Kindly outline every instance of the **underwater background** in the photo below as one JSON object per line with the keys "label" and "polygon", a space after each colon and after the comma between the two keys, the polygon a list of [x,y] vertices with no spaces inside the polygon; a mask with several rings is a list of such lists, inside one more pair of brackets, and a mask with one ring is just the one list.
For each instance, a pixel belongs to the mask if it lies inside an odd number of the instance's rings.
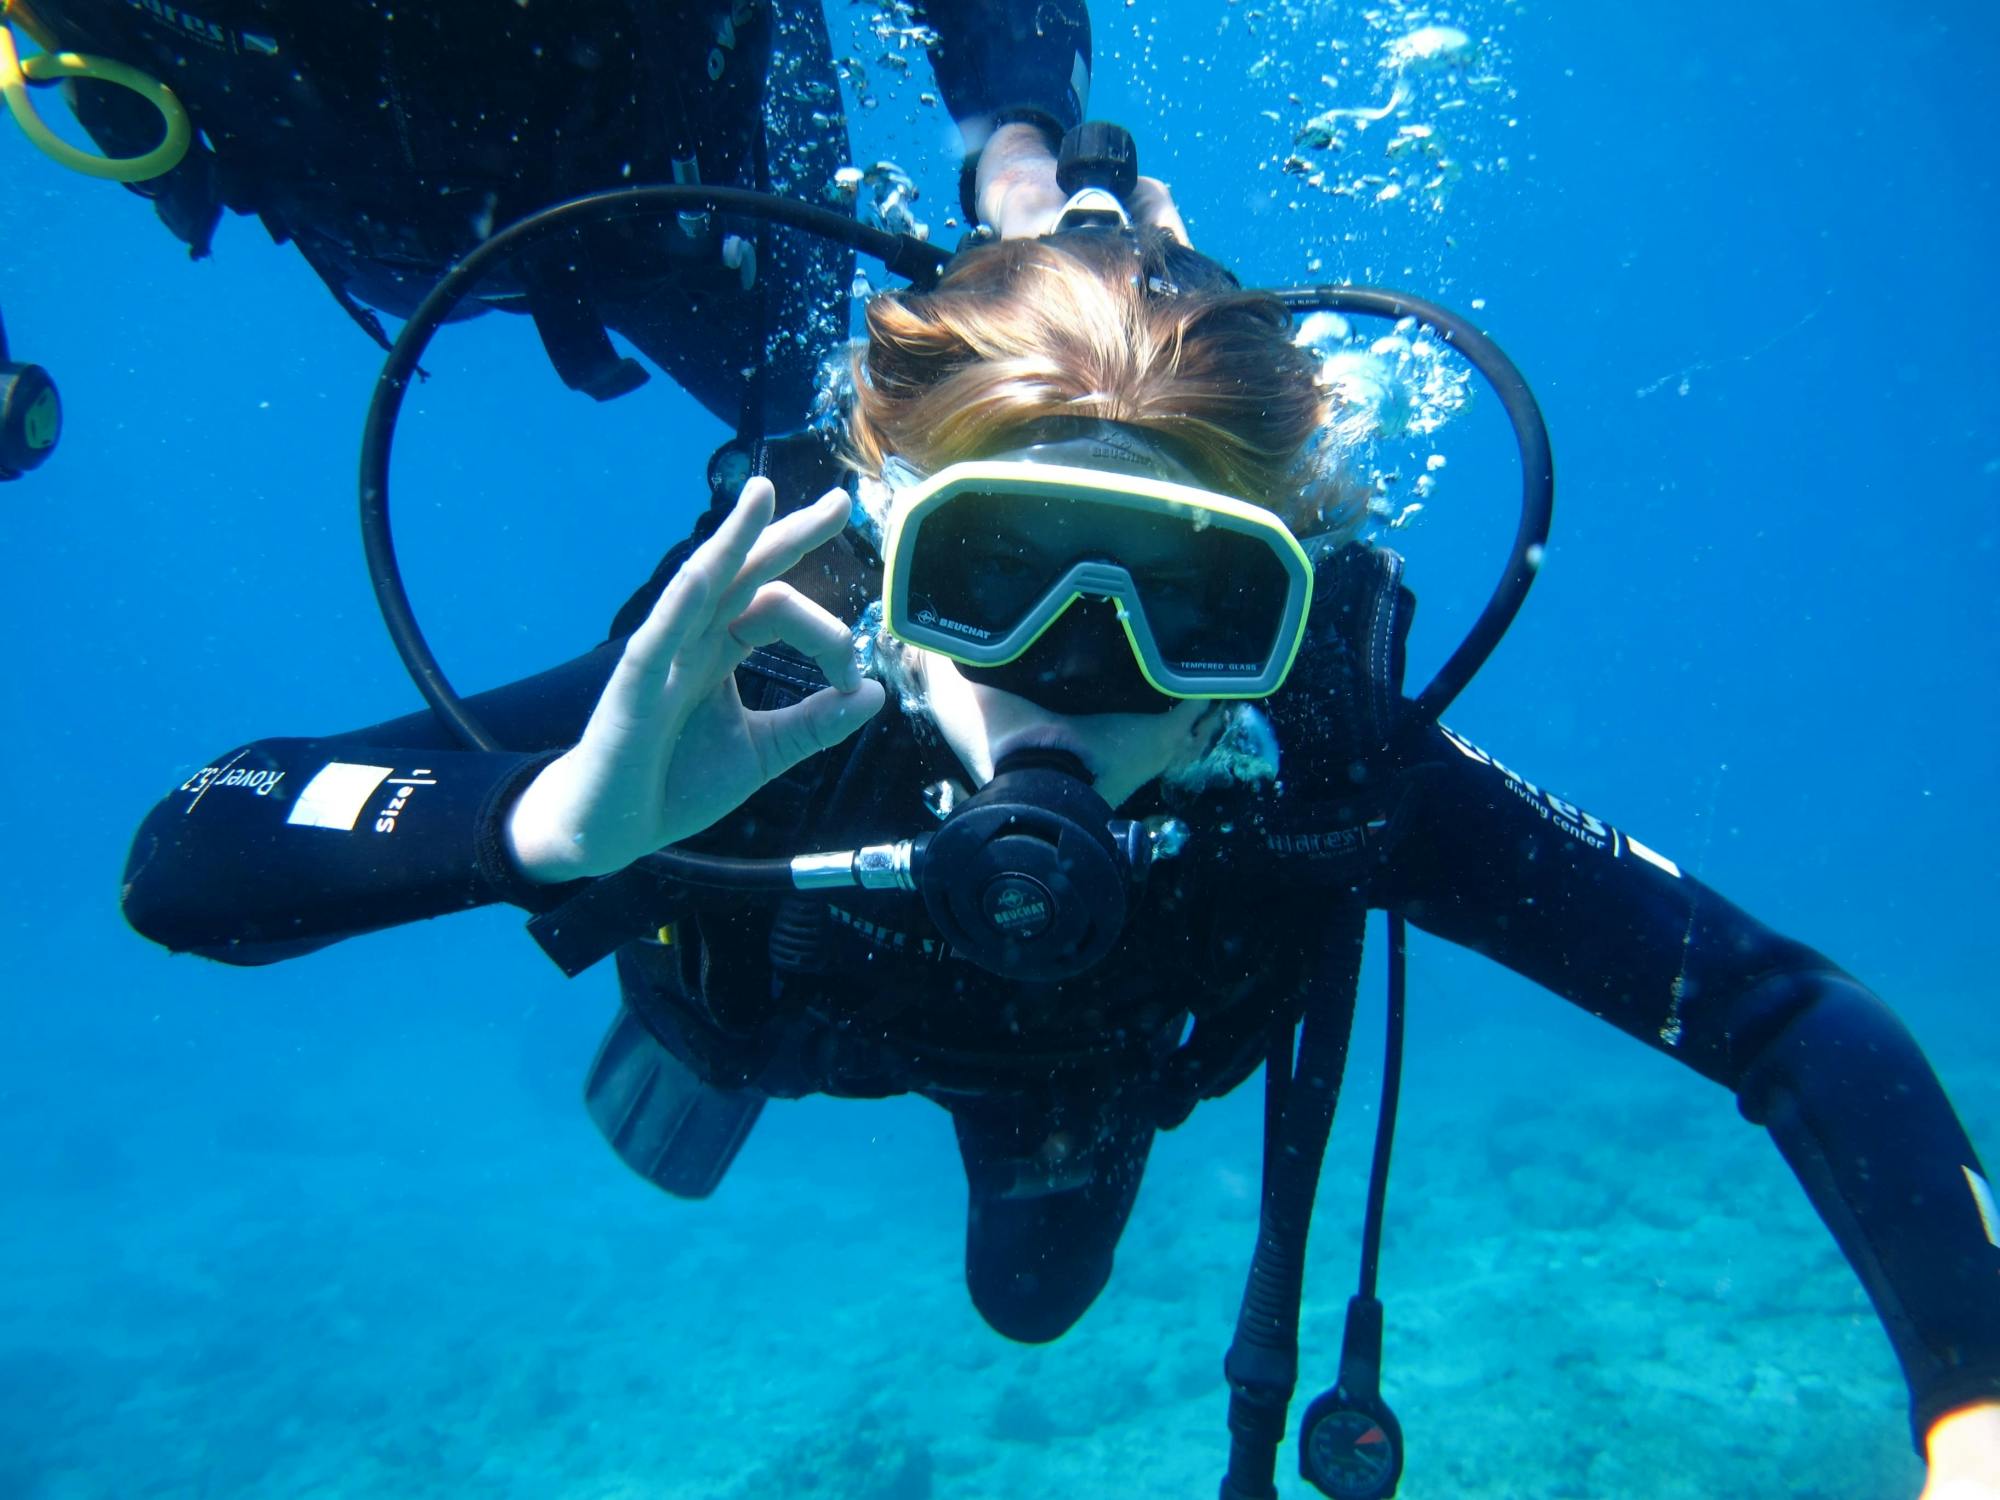
{"label": "underwater background", "polygon": [[[170,957],[125,930],[116,903],[126,841],[153,801],[245,739],[343,729],[415,706],[368,594],[353,517],[358,430],[380,361],[298,257],[236,218],[197,266],[129,193],[64,174],[0,126],[0,297],[15,354],[55,373],[68,409],[63,450],[0,498],[5,642],[0,910],[0,1496],[854,1497],[1211,1496],[1227,1453],[1221,1366],[1255,1233],[1261,1089],[1251,1084],[1160,1140],[1110,1287],[1075,1332],[1045,1349],[1009,1345],[978,1321],[960,1279],[965,1190],[945,1115],[922,1102],[774,1104],[714,1200],[676,1203],[629,1174],[595,1136],[577,1091],[615,998],[608,966],[564,982],[504,909],[404,928],[263,971]],[[2000,1158],[1996,746],[2000,738],[2000,359],[1993,350],[2000,16],[1988,2],[1338,4],[1291,0],[1098,0],[1094,115],[1127,124],[1206,249],[1258,284],[1343,280],[1401,287],[1470,311],[1527,372],[1552,427],[1560,488],[1548,562],[1517,626],[1447,721],[1523,774],[1627,830],[1863,978],[1910,1021],[1991,1166]],[[1716,1087],[1487,962],[1413,933],[1408,1076],[1384,1244],[1385,1386],[1408,1440],[1407,1497],[1914,1496],[1921,1481],[1894,1359],[1860,1288],[1769,1142]],[[488,316],[435,342],[397,445],[398,534],[423,619],[461,686],[501,681],[584,649],[702,507],[702,459],[724,432],[663,380],[605,407],[563,390],[524,321]],[[1410,677],[1426,681],[1485,597],[1512,529],[1517,480],[1496,401],[1476,388],[1466,409],[1380,466],[1421,603]],[[1379,950],[1369,975],[1311,1251],[1299,1403],[1332,1380],[1356,1246],[1380,1055]],[[855,161],[892,157],[913,175],[933,234],[954,237],[955,161],[924,70],[881,67],[866,5],[831,8],[836,52],[854,53]],[[1475,44],[1439,61],[1406,42],[1436,24]]]}

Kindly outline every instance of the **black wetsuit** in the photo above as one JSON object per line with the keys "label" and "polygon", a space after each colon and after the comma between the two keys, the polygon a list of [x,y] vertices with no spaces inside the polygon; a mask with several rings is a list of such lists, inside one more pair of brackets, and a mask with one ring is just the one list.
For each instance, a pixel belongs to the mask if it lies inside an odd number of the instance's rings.
{"label": "black wetsuit", "polygon": [[[447,266],[496,228],[552,203],[593,190],[694,179],[823,201],[849,149],[837,73],[932,53],[943,102],[976,145],[995,118],[1032,117],[1064,129],[1081,121],[1089,81],[1090,29],[1082,0],[926,0],[885,5],[865,60],[835,61],[819,0],[455,0],[322,0],[34,0],[30,10],[62,46],[134,64],[172,86],[201,135],[185,162],[161,179],[137,185],[197,257],[207,254],[222,209],[258,215],[276,239],[292,241],[350,312],[381,337],[365,305],[406,317]],[[689,234],[677,223],[627,221],[514,264],[481,295],[491,303],[531,312],[565,379],[598,395],[617,394],[622,370],[601,330],[618,330],[729,424],[782,431],[808,411],[820,361],[846,333],[847,255],[811,237],[742,223]],[[128,91],[84,82],[78,91],[78,116],[107,152],[132,155],[158,141],[158,114]],[[747,293],[718,257],[723,228],[759,243],[757,282]]]}
{"label": "black wetsuit", "polygon": [[[1360,925],[1328,914],[1377,906],[1503,963],[1734,1091],[1744,1116],[1768,1127],[1874,1300],[1909,1380],[1917,1435],[1953,1406],[2000,1397],[2000,1256],[1982,1170],[1929,1065],[1893,1013],[1825,957],[1766,928],[1642,844],[1512,771],[1449,730],[1413,719],[1396,690],[1401,633],[1372,618],[1409,600],[1391,581],[1359,619],[1339,619],[1340,568],[1383,556],[1352,547],[1323,567],[1309,647],[1270,713],[1282,743],[1279,785],[1194,794],[1144,790],[1121,815],[1175,812],[1194,829],[1188,853],[1156,867],[1118,947],[1100,967],[1058,986],[1013,984],[952,955],[912,897],[847,896],[817,929],[778,931],[800,913],[747,898],[672,899],[671,941],[628,941],[617,956],[627,1007],[713,1082],[779,1095],[924,1093],[952,1112],[971,1187],[967,1277],[978,1308],[1002,1332],[1028,1341],[1056,1337],[1102,1289],[1156,1130],[1246,1078],[1263,1056],[1263,1024]],[[574,893],[526,885],[505,859],[500,822],[521,786],[579,732],[623,645],[619,635],[586,657],[473,700],[490,728],[520,753],[466,752],[426,713],[338,736],[263,740],[218,757],[162,800],[135,838],[124,903],[133,926],[165,946],[239,964],[271,963],[368,931],[498,901],[547,912]],[[909,837],[936,825],[924,789],[963,774],[948,752],[891,706],[853,740],[775,781],[689,847],[767,857]],[[818,677],[781,649],[759,653],[738,675],[752,708],[796,700]],[[1173,1073],[1188,1015],[1217,1037],[1198,1088]],[[679,548],[617,621],[629,630],[678,561]],[[1360,719],[1385,726],[1384,744],[1341,730]],[[818,555],[793,574],[802,588],[817,579]]]}

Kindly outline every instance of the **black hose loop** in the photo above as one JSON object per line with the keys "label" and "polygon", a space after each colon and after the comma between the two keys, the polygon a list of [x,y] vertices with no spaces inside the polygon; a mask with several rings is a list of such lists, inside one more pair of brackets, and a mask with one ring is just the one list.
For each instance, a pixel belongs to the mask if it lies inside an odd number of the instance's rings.
{"label": "black hose loop", "polygon": [[360,524],[370,577],[386,626],[410,676],[435,713],[467,748],[494,750],[504,748],[463,702],[444,674],[415,617],[396,556],[390,520],[390,463],[394,432],[411,376],[436,332],[493,266],[539,241],[585,223],[624,213],[716,212],[786,225],[843,243],[882,262],[889,271],[924,286],[934,282],[950,254],[911,236],[891,234],[829,209],[747,189],[676,185],[638,187],[578,197],[531,214],[493,235],[448,270],[398,333],[379,376],[364,428],[360,468]]}

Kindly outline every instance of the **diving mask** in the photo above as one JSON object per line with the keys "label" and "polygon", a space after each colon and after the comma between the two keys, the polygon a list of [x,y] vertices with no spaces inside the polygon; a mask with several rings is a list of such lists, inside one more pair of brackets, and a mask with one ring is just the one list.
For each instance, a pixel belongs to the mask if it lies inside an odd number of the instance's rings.
{"label": "diving mask", "polygon": [[[1082,601],[1108,600],[1148,694],[1169,699],[1264,698],[1282,686],[1303,639],[1312,593],[1312,565],[1296,538],[1272,511],[1200,486],[1144,429],[1095,419],[1050,419],[1030,430],[1027,443],[923,477],[896,460],[887,474],[897,497],[884,547],[885,623],[894,637],[979,672],[1031,664],[1043,639]],[[1044,702],[1018,670],[996,684]],[[1171,707],[1095,701],[1081,712]],[[1127,663],[1105,663],[1107,678]],[[1052,664],[1040,677],[1063,676]]]}

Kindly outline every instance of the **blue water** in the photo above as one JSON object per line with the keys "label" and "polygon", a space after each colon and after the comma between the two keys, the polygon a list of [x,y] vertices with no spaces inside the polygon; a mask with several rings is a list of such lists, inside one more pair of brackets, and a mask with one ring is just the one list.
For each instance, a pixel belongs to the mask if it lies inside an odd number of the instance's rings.
{"label": "blue water", "polygon": [[[1012,1347],[979,1324],[959,1280],[964,1187],[942,1114],[914,1102],[774,1106],[714,1201],[676,1204],[629,1176],[595,1138],[574,1095],[614,998],[608,973],[563,982],[503,910],[411,927],[262,972],[167,957],[123,929],[115,900],[126,839],[149,804],[231,744],[365,723],[413,704],[367,595],[352,518],[357,431],[379,359],[297,258],[240,220],[193,266],[136,198],[59,172],[0,129],[0,291],[15,349],[60,378],[70,426],[49,468],[0,494],[6,726],[0,881],[0,1496],[952,1497],[1212,1493],[1226,1447],[1220,1365],[1254,1232],[1258,1091],[1206,1107],[1157,1151],[1110,1290],[1075,1332],[1048,1349]],[[1380,28],[1349,8],[1118,0],[1097,8],[1098,114],[1129,123],[1206,248],[1262,282],[1352,277],[1471,305],[1533,380],[1555,435],[1560,487],[1555,540],[1526,614],[1450,721],[1527,775],[1628,829],[1867,980],[1911,1022],[1989,1160],[2000,1147],[2000,1022],[1993,1017],[2000,468],[1994,166],[2000,23],[1985,3],[1480,4],[1433,14],[1488,42],[1492,87],[1435,120],[1464,169],[1441,208],[1330,193],[1279,167],[1305,114],[1387,99]],[[1914,1496],[1919,1484],[1893,1358],[1854,1280],[1775,1153],[1723,1093],[1480,959],[1417,940],[1409,1079],[1387,1230],[1388,1390],[1409,1436],[1409,1497]],[[561,391],[521,323],[486,318],[435,345],[397,456],[406,560],[441,653],[463,683],[494,682],[575,652],[691,520],[714,424],[661,382],[606,408]],[[1490,399],[1439,436],[1450,466],[1407,546],[1422,604],[1412,675],[1440,662],[1496,570],[1514,480]],[[1367,1005],[1326,1179],[1306,1301],[1307,1392],[1329,1380],[1352,1269],[1380,1019]],[[892,155],[916,172],[939,235],[955,189],[942,124],[911,81],[859,116],[858,156]],[[1338,172],[1381,172],[1391,121],[1351,140]]]}

